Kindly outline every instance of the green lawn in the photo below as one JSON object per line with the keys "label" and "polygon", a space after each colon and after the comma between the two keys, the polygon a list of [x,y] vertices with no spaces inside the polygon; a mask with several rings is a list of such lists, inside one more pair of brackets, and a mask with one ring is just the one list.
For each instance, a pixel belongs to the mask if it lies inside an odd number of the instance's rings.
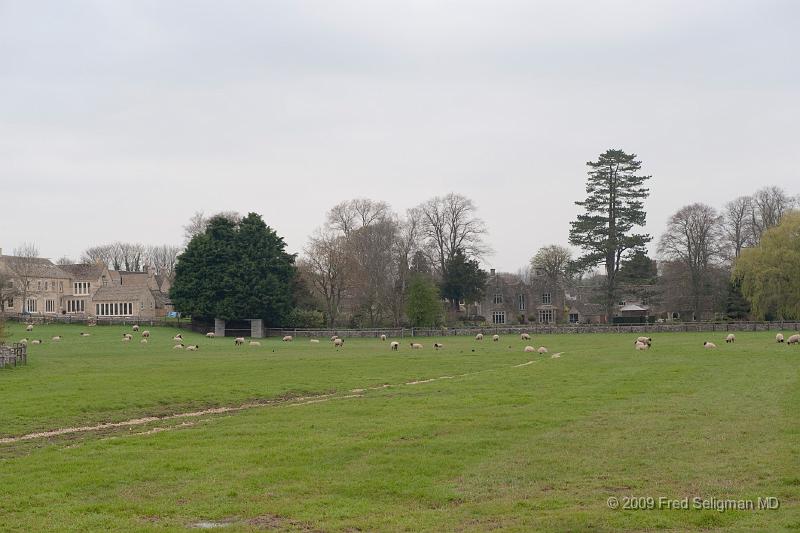
{"label": "green lawn", "polygon": [[[426,347],[413,352],[404,339],[399,352],[390,352],[388,342],[349,339],[340,351],[328,342],[262,340],[262,347],[234,347],[231,339],[209,339],[184,332],[187,342],[201,344],[198,353],[172,349],[175,330],[153,327],[150,344],[121,343],[122,327],[45,326],[28,333],[12,323],[9,340],[41,337],[45,344],[29,347],[29,365],[0,371],[0,439],[37,432],[182,413],[213,407],[251,405],[241,410],[0,443],[0,531],[70,530],[75,531],[181,530],[215,524],[223,531],[482,531],[493,529],[525,531],[709,530],[776,531],[800,528],[800,347],[774,344],[774,333],[737,333],[736,344],[725,345],[724,334],[656,334],[650,352],[636,352],[631,335],[538,335],[530,344],[547,346],[558,358],[522,352],[525,342],[508,335],[498,342],[447,337],[442,352],[431,349],[436,339],[415,339]],[[781,501],[778,510],[612,510],[607,498],[685,498],[755,500],[769,495]],[[705,339],[717,342],[716,351],[703,350]],[[48,340],[57,333],[65,337],[59,344]]]}

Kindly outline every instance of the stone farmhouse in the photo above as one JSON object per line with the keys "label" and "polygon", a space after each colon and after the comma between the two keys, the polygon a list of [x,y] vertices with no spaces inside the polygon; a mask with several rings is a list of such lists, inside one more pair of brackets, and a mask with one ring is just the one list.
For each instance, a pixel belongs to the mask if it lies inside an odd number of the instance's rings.
{"label": "stone farmhouse", "polygon": [[[10,278],[3,290],[2,310],[8,315],[55,316],[72,316],[78,318],[133,318],[152,319],[166,316],[173,308],[168,296],[169,281],[155,274],[152,268],[145,272],[129,272],[109,270],[105,265],[95,264],[54,265],[49,259],[38,258],[22,262],[13,256],[2,255],[0,250],[0,271]],[[24,282],[28,286],[26,291],[23,287]]]}

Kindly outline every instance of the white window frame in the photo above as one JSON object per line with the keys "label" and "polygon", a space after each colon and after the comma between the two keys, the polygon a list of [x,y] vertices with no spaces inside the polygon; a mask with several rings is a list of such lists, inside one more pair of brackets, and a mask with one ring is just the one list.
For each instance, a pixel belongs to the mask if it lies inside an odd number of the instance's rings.
{"label": "white window frame", "polygon": [[[579,323],[579,313],[569,313],[569,323],[574,324],[575,324]],[[573,319],[574,316],[574,321]]]}
{"label": "white window frame", "polygon": [[25,308],[26,312],[31,313],[36,313],[37,311],[37,300],[34,298],[29,298],[26,302]]}
{"label": "white window frame", "polygon": [[555,314],[553,309],[540,309],[538,312],[538,318],[539,323],[548,324],[555,322]]}
{"label": "white window frame", "polygon": [[550,292],[543,292],[541,296],[542,305],[543,304],[552,304],[552,296]]}
{"label": "white window frame", "polygon": [[506,324],[506,315],[505,311],[494,311],[492,315],[492,323],[495,324]]}
{"label": "white window frame", "polygon": [[524,293],[520,293],[519,295],[518,293],[518,307],[519,311],[525,311],[526,309],[526,302],[525,295]]}
{"label": "white window frame", "polygon": [[493,302],[496,306],[503,303],[503,297],[502,293],[495,293],[493,298]]}

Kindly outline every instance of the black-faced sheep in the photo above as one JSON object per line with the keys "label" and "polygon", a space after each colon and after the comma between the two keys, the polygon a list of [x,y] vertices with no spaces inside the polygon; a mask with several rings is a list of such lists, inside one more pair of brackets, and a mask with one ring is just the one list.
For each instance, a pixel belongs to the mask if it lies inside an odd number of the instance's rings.
{"label": "black-faced sheep", "polygon": [[291,342],[293,341],[293,337],[291,335],[287,335],[282,338],[283,343],[284,342]]}
{"label": "black-faced sheep", "polygon": [[794,334],[790,336],[786,342],[786,343],[790,345],[795,344],[800,344],[800,334]]}
{"label": "black-faced sheep", "polygon": [[396,351],[399,349],[399,343],[400,342],[394,341],[390,343],[391,350]]}
{"label": "black-faced sheep", "polygon": [[532,346],[529,345],[524,347],[524,352],[528,353],[532,353],[536,351],[536,349]]}
{"label": "black-faced sheep", "polygon": [[423,347],[423,345],[419,343],[410,343],[411,348],[414,349],[422,349]]}
{"label": "black-faced sheep", "polygon": [[484,336],[482,333],[478,333],[475,337],[475,340],[478,341],[482,341]]}
{"label": "black-faced sheep", "polygon": [[784,335],[781,333],[777,333],[775,338],[777,343],[783,343],[784,341]]}
{"label": "black-faced sheep", "polygon": [[728,343],[734,343],[735,341],[735,335],[731,333],[726,336],[725,342]]}
{"label": "black-faced sheep", "polygon": [[528,333],[522,333],[521,336],[521,340],[530,340],[531,337],[530,336]]}
{"label": "black-faced sheep", "polygon": [[240,346],[244,344],[245,342],[245,341],[244,337],[236,337],[234,340],[235,346]]}
{"label": "black-faced sheep", "polygon": [[708,341],[704,342],[704,348],[707,349],[716,349],[717,347],[713,342],[709,342]]}

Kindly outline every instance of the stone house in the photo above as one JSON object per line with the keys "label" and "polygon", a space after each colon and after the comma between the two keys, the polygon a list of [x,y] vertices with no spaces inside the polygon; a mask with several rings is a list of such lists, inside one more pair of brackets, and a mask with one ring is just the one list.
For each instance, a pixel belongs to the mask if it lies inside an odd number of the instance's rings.
{"label": "stone house", "polygon": [[531,323],[552,324],[565,322],[568,318],[565,313],[565,291],[543,276],[534,274],[527,283],[515,274],[497,273],[491,268],[485,289],[483,301],[479,305],[480,314],[493,324],[505,324],[509,325]]}

